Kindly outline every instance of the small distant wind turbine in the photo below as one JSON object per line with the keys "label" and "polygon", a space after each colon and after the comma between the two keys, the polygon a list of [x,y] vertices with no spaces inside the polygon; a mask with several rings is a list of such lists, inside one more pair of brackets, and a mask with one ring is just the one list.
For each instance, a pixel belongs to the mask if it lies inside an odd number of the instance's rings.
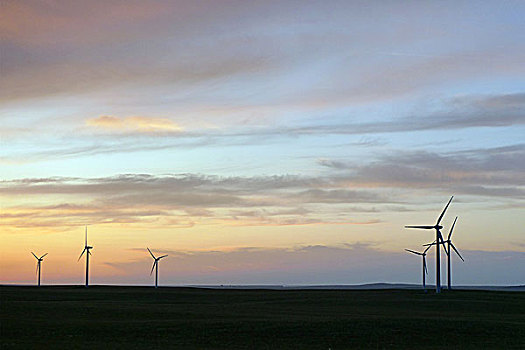
{"label": "small distant wind turbine", "polygon": [[164,255],[156,258],[148,247],[147,249],[152,257],[153,257],[154,261],[150,274],[150,277],[153,272],[154,268],[155,270],[155,288],[158,288],[158,266],[159,260],[163,258],[168,256],[169,255]]}
{"label": "small distant wind turbine", "polygon": [[405,249],[406,251],[417,255],[422,256],[423,269],[422,278],[422,283],[423,289],[425,292],[426,293],[425,275],[429,273],[428,272],[426,262],[426,255],[427,251],[431,248],[430,247],[429,245],[421,254],[421,252],[417,252],[409,249]]}
{"label": "small distant wind turbine", "polygon": [[36,272],[38,276],[38,286],[40,286],[41,278],[41,263],[46,255],[48,255],[48,253],[46,253],[39,258],[32,252],[30,253],[37,259],[37,263]]}
{"label": "small distant wind turbine", "polygon": [[[451,202],[454,197],[452,196],[443,210],[437,221],[435,225],[431,226],[405,226],[405,228],[428,229],[434,229],[436,232],[436,242],[443,242],[443,238],[440,231],[443,227],[440,223],[447,209]],[[436,244],[436,293],[441,293],[441,285],[440,262],[440,244]]]}
{"label": "small distant wind turbine", "polygon": [[87,227],[86,225],[85,232],[85,245],[84,249],[79,257],[77,261],[79,261],[84,253],[87,252],[86,255],[86,268],[85,285],[86,289],[89,285],[89,258],[91,254],[90,250],[94,248],[93,247],[88,245],[87,234]]}
{"label": "small distant wind turbine", "polygon": [[[447,244],[448,248],[447,250],[445,247],[445,251],[447,255],[447,280],[448,290],[451,290],[451,247],[462,261],[465,261],[452,242],[451,239],[452,234],[458,217],[456,217],[450,230],[448,235],[447,240],[440,242],[440,244]],[[429,247],[436,244],[436,242],[432,242],[434,243],[424,245]]]}

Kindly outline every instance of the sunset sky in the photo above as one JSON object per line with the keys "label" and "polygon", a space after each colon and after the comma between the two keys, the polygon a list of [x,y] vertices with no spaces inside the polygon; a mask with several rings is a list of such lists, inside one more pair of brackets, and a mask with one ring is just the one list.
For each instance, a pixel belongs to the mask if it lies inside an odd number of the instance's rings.
{"label": "sunset sky", "polygon": [[[421,259],[405,252],[404,248],[418,250],[433,239],[433,231],[405,230],[404,224],[432,225],[452,194],[456,197],[443,221],[446,234],[455,216],[459,216],[453,239],[466,261],[453,257],[453,281],[458,284],[525,284],[525,2],[521,1],[111,1],[3,1],[0,8],[0,283],[34,283],[36,262],[30,252],[49,253],[42,265],[42,283],[83,283],[84,261],[76,262],[84,243],[84,225],[88,225],[92,256],[91,284],[149,284],[152,260],[145,247],[170,256],[160,262],[160,284],[353,284],[373,282],[421,282]],[[429,252],[429,283],[434,283],[434,251]]]}

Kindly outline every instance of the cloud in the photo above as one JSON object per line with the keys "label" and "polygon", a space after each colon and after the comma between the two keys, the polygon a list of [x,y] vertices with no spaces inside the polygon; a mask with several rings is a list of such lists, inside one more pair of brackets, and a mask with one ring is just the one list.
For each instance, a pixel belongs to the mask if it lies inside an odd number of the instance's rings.
{"label": "cloud", "polygon": [[[63,227],[72,227],[88,223],[113,224],[117,223],[179,227],[191,227],[197,223],[220,224],[238,226],[275,226],[329,224],[378,224],[378,219],[368,217],[363,219],[350,218],[325,211],[319,211],[320,207],[337,205],[342,206],[352,203],[373,203],[388,202],[388,198],[364,191],[335,190],[341,185],[328,179],[288,175],[284,176],[226,177],[193,174],[179,174],[159,176],[144,174],[125,174],[111,177],[92,178],[36,179],[23,179],[0,182],[0,196],[9,197],[12,201],[16,198],[33,198],[32,205],[22,205],[6,208],[1,226],[20,228],[55,225]],[[38,206],[33,203],[56,201],[56,195],[60,195],[62,202]],[[307,207],[313,203],[316,207],[316,212]]]}
{"label": "cloud", "polygon": [[[6,40],[2,50],[3,94],[4,102],[57,95],[82,95],[99,91],[102,100],[121,105],[134,103],[138,106],[159,106],[168,101],[193,105],[229,108],[281,106],[303,111],[330,106],[345,106],[379,100],[386,100],[433,88],[446,89],[450,83],[467,82],[480,77],[517,76],[523,72],[523,52],[514,35],[522,30],[522,24],[507,21],[505,26],[498,25],[506,18],[495,16],[485,25],[479,27],[479,13],[468,12],[467,3],[442,8],[433,4],[369,4],[336,2],[327,7],[317,1],[299,5],[293,1],[260,1],[219,3],[215,1],[159,1],[147,5],[139,1],[96,1],[90,3],[10,1],[3,7],[2,31]],[[489,3],[480,6],[483,12],[502,15],[502,8]],[[429,47],[420,44],[430,38],[434,44]],[[467,12],[472,16],[470,21],[459,15]],[[462,23],[462,31],[455,30],[457,22]],[[250,81],[249,89],[239,80]],[[369,26],[372,17],[375,25]]]}
{"label": "cloud", "polygon": [[[353,122],[337,123],[325,118],[317,118],[315,123],[289,125],[285,123],[273,123],[269,127],[265,122],[261,125],[243,124],[235,126],[213,127],[200,127],[183,128],[170,118],[161,118],[142,116],[123,117],[111,116],[101,116],[84,121],[86,127],[70,131],[61,137],[61,142],[46,146],[46,140],[38,143],[38,147],[31,148],[21,147],[25,151],[10,152],[0,156],[0,161],[10,164],[14,163],[105,154],[182,149],[206,148],[211,146],[222,147],[288,142],[293,137],[311,137],[335,135],[370,135],[356,144],[362,146],[380,146],[372,135],[395,133],[410,133],[437,130],[459,130],[467,128],[520,128],[525,126],[525,93],[457,97],[445,100],[440,111],[424,110],[409,113],[405,116],[393,119],[370,122]],[[325,158],[318,161],[330,167],[345,167],[338,160]],[[494,155],[500,159],[500,163],[493,166],[517,166],[524,163],[507,161],[500,155]],[[513,159],[518,156],[507,150],[502,150]],[[23,140],[27,140],[28,134],[19,135]],[[10,134],[9,138],[16,142],[16,137]]]}
{"label": "cloud", "polygon": [[[197,174],[174,174],[159,176],[148,174],[127,174],[97,178],[48,178],[18,179],[0,182],[0,196],[14,200],[33,198],[32,205],[7,207],[3,214],[3,227],[60,226],[71,227],[89,222],[106,223],[148,224],[157,226],[190,227],[198,223],[244,226],[270,226],[340,224],[371,224],[380,222],[379,218],[366,215],[383,212],[399,212],[412,210],[409,197],[396,195],[400,191],[438,192],[504,199],[511,206],[525,198],[525,181],[523,176],[525,160],[525,144],[516,144],[501,147],[444,152],[440,153],[425,151],[394,151],[381,153],[367,163],[355,163],[342,160],[320,159],[318,164],[327,169],[326,173],[316,176],[283,175],[267,176],[216,176]],[[49,205],[49,200],[54,201],[58,194],[62,200]],[[47,200],[46,206],[36,204]]]}
{"label": "cloud", "polygon": [[169,119],[163,118],[142,117],[138,116],[127,117],[123,118],[111,116],[102,116],[86,120],[86,125],[90,127],[99,128],[105,130],[121,132],[134,132],[155,133],[159,132],[163,133],[172,132],[178,132],[182,131],[182,128]]}
{"label": "cloud", "polygon": [[333,177],[357,186],[365,186],[403,188],[436,188],[442,191],[452,191],[462,194],[496,197],[523,198],[525,182],[523,175],[525,168],[525,144],[516,144],[509,146],[437,153],[428,151],[408,151],[398,150],[381,154],[374,160],[364,164],[339,160],[323,159],[316,161],[320,165],[330,169],[341,175]]}
{"label": "cloud", "polygon": [[[425,110],[411,113],[401,118],[391,118],[386,121],[376,121],[368,123],[320,124],[291,127],[284,126],[280,130],[280,134],[301,135],[332,134],[343,134],[352,135],[409,132],[433,130],[447,130],[486,127],[504,127],[525,125],[525,94],[520,92],[515,94],[458,97],[443,101],[442,111],[433,111]],[[272,134],[272,129],[253,130],[254,133]],[[507,104],[503,101],[513,101]]]}

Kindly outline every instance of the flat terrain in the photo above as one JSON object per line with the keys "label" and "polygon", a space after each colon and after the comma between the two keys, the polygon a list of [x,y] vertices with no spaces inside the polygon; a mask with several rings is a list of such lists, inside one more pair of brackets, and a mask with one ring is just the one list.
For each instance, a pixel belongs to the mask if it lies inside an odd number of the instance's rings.
{"label": "flat terrain", "polygon": [[1,286],[1,349],[8,349],[92,349],[99,348],[114,349],[165,348],[206,349],[223,348],[254,349],[324,349],[363,348],[382,349],[386,348],[477,349],[497,348],[506,349],[525,349],[525,292],[470,291],[445,291],[441,295],[414,290],[214,290],[191,288],[100,287],[20,287]]}

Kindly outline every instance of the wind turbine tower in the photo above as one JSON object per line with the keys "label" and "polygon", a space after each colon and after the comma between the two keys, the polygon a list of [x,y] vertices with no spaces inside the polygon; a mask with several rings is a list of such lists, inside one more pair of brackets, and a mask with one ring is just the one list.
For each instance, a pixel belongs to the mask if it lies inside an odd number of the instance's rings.
{"label": "wind turbine tower", "polygon": [[84,249],[79,257],[77,261],[79,261],[84,253],[86,252],[86,270],[85,283],[85,287],[88,288],[89,284],[89,258],[91,254],[90,250],[94,248],[93,247],[88,245],[87,232],[87,227],[86,225],[85,232],[85,245]]}
{"label": "wind turbine tower", "polygon": [[154,260],[154,262],[150,273],[150,277],[152,273],[155,268],[155,288],[158,288],[158,269],[159,261],[163,258],[168,256],[169,255],[164,255],[159,257],[155,257],[149,248],[147,248],[148,251]]}
{"label": "wind turbine tower", "polygon": [[31,253],[37,260],[37,266],[36,270],[38,277],[38,286],[42,285],[41,284],[41,263],[46,255],[48,255],[48,253],[46,253],[39,258],[32,252]]}
{"label": "wind turbine tower", "polygon": [[[437,221],[435,225],[431,226],[405,226],[405,228],[428,229],[434,229],[436,232],[436,238],[435,242],[439,242],[444,243],[440,230],[444,227],[440,225],[440,223],[447,209],[451,202],[454,197],[452,196],[443,210]],[[440,244],[436,244],[436,293],[441,293],[441,278],[440,269],[441,271],[440,264]]]}

